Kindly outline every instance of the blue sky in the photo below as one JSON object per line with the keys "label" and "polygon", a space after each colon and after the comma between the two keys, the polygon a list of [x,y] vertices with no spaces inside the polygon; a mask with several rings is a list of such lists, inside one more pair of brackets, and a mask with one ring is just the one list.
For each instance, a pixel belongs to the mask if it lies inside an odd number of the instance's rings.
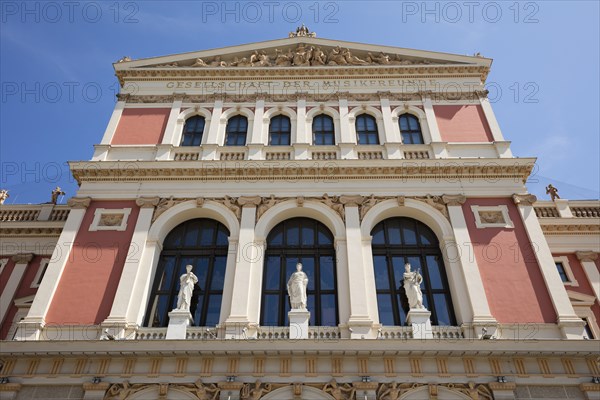
{"label": "blue sky", "polygon": [[528,184],[529,190],[542,199],[547,199],[543,189],[548,182],[557,186],[563,199],[588,199],[600,197],[599,56],[599,1],[480,2],[364,1],[306,1],[195,2],[189,1],[23,2],[1,1],[0,50],[1,109],[0,114],[0,187],[11,190],[7,204],[45,202],[50,200],[50,191],[59,184],[70,198],[78,189],[66,167],[66,160],[88,160],[101,138],[114,106],[118,86],[112,67],[113,62],[125,55],[142,58],[281,38],[303,22],[321,37],[335,39],[470,55],[476,52],[495,60],[488,80],[494,109],[506,139],[511,141],[514,154],[522,157],[537,156],[537,166]]}

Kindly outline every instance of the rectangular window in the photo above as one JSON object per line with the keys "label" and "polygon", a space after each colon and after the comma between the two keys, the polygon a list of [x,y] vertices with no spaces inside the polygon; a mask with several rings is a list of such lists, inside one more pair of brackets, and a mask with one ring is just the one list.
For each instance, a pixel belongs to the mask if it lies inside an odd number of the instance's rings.
{"label": "rectangular window", "polygon": [[568,282],[569,280],[565,270],[564,265],[562,262],[555,262],[556,267],[559,274],[561,278],[562,282]]}

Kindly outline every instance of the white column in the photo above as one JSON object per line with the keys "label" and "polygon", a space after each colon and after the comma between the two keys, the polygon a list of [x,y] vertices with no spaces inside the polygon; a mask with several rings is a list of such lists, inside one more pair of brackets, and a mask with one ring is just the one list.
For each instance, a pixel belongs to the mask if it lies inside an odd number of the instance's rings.
{"label": "white column", "polygon": [[297,113],[296,134],[296,138],[295,143],[291,143],[294,147],[295,156],[294,156],[296,160],[303,159],[308,159],[308,147],[312,140],[309,136],[309,131],[307,131],[306,112],[306,101],[303,99],[299,99],[297,102]]}
{"label": "white column", "polygon": [[429,94],[423,94],[423,104],[430,135],[432,142],[442,142],[441,136],[435,115],[433,105]]}
{"label": "white column", "polygon": [[205,160],[215,160],[217,157],[218,139],[219,129],[221,122],[221,117],[223,105],[223,100],[215,100],[207,135],[202,144],[203,149],[203,153],[202,158]]}
{"label": "white column", "polygon": [[15,264],[13,269],[4,289],[0,295],[0,324],[2,323],[14,299],[14,295],[18,289],[28,264],[33,257],[33,254],[20,254],[12,256],[12,260]]}
{"label": "white column", "polygon": [[73,247],[76,236],[80,228],[83,219],[91,200],[90,198],[72,198],[67,202],[71,207],[69,214],[51,258],[51,260],[47,267],[45,275],[40,285],[28,314],[26,318],[20,322],[15,339],[18,340],[38,340],[41,330],[45,324],[45,318],[48,311]]}
{"label": "white column", "polygon": [[121,338],[127,337],[127,330],[136,328],[136,321],[135,316],[128,318],[128,311],[137,300],[136,298],[132,297],[133,293],[132,288],[135,287],[138,280],[143,279],[140,275],[143,269],[140,265],[142,261],[142,250],[145,246],[154,211],[154,207],[158,204],[159,198],[140,198],[136,200],[136,204],[141,207],[136,224],[128,252],[109,316],[103,321],[102,326],[114,330],[110,333],[115,336]]}
{"label": "white column", "polygon": [[[487,328],[489,335],[493,335],[496,328],[497,323],[496,319],[492,316],[478,265],[473,257],[470,257],[471,252],[469,247],[472,243],[466,222],[462,206],[466,199],[464,195],[444,195],[443,199],[447,206],[450,221],[452,226],[457,248],[460,249],[456,254],[449,254],[451,247],[446,242],[446,257],[452,265],[455,259],[462,272],[462,279],[465,284],[464,286],[472,313],[470,318],[464,314],[464,309],[461,313],[464,319],[462,323],[468,323],[472,317],[473,328],[473,332],[476,336],[480,336],[481,332],[481,328]],[[451,269],[448,275],[453,277],[454,280],[459,280],[452,276],[454,269]],[[465,297],[459,295],[455,296],[460,304],[460,300]]]}
{"label": "white column", "polygon": [[262,257],[255,245],[255,232],[256,206],[260,204],[261,198],[258,196],[254,197],[242,197],[238,198],[238,204],[242,206],[240,228],[239,241],[232,293],[231,308],[230,314],[225,322],[226,330],[226,338],[246,338],[248,333],[241,330],[241,328],[246,327],[251,323],[257,323],[250,315],[249,306],[252,302],[254,296],[260,296],[260,278],[255,276],[259,268],[257,265],[262,261]]}
{"label": "white column", "polygon": [[265,122],[263,121],[264,115],[264,102],[263,98],[256,101],[253,124],[252,133],[251,137],[248,139],[249,157],[247,157],[251,160],[256,160],[262,158],[262,150],[264,146],[264,141],[263,136],[264,126]]}
{"label": "white column", "polygon": [[392,115],[389,99],[381,97],[380,102],[382,113],[385,138],[384,145],[386,149],[388,159],[399,159],[404,157],[400,149],[401,138],[400,136],[399,129],[394,128],[394,119]]}
{"label": "white column", "polygon": [[486,91],[478,91],[477,93],[479,100],[481,106],[488,125],[492,134],[494,141],[499,141],[501,142],[505,140],[502,133],[494,113],[488,98]]}
{"label": "white column", "polygon": [[355,149],[356,143],[356,138],[354,134],[355,130],[351,124],[354,124],[354,120],[350,121],[348,103],[346,99],[340,99],[339,102],[340,126],[340,137],[341,139],[339,145],[342,159],[356,159],[357,155]]}
{"label": "white column", "polygon": [[[131,298],[137,300],[129,304],[127,319],[129,321],[134,321],[137,326],[142,326],[145,313],[148,304],[148,300],[150,293],[150,289],[159,259],[162,246],[159,242],[153,240],[149,241],[147,240],[142,252],[139,267],[138,278],[131,290]],[[134,335],[126,338],[130,339],[135,339]]]}
{"label": "white column", "polygon": [[580,251],[575,253],[580,261],[590,284],[598,301],[600,301],[600,273],[597,267],[595,262],[598,258],[598,253],[593,252],[589,251]]}
{"label": "white column", "polygon": [[566,291],[563,283],[556,269],[553,257],[538,220],[532,205],[537,200],[535,196],[526,194],[524,195],[514,194],[513,199],[517,206],[524,224],[530,241],[535,248],[534,253],[547,288],[557,316],[557,322],[563,334],[564,338],[569,339],[574,338],[581,339],[584,331],[584,322],[576,315]]}
{"label": "white column", "polygon": [[368,338],[373,337],[372,329],[374,321],[373,317],[369,313],[369,300],[365,288],[366,275],[362,252],[362,240],[359,215],[358,204],[351,202],[346,202],[345,207],[346,236],[347,240],[347,250],[348,282],[350,301],[350,317],[348,323],[349,328],[352,329],[350,336],[352,338]]}
{"label": "white column", "polygon": [[125,100],[119,100],[116,104],[100,144],[103,145],[109,145],[112,141],[124,109],[126,102]]}

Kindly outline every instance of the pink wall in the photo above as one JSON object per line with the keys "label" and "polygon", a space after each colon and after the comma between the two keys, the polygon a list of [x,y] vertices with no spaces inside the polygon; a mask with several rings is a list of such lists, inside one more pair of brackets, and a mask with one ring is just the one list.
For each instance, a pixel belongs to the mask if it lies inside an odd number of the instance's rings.
{"label": "pink wall", "polygon": [[[479,268],[487,298],[492,314],[500,323],[556,323],[556,315],[551,300],[518,210],[511,199],[507,198],[491,199],[473,198],[467,200],[463,206],[465,217],[473,246],[474,255]],[[509,215],[514,225],[514,229],[497,228],[488,228],[478,229],[475,224],[475,218],[471,209],[472,205],[488,206],[501,205],[506,205],[509,211]]]}
{"label": "pink wall", "polygon": [[[47,323],[63,325],[74,324],[99,324],[109,315],[137,220],[139,210],[134,201],[93,201],[88,208],[76,237],[75,242],[46,318]],[[125,231],[88,231],[89,227],[93,221],[94,213],[97,208],[115,209],[132,208]]]}
{"label": "pink wall", "polygon": [[492,142],[493,138],[488,124],[481,106],[477,105],[435,105],[434,110],[442,141],[449,142]]}
{"label": "pink wall", "polygon": [[[11,301],[12,303],[8,310],[5,318],[0,327],[0,339],[6,339],[6,336],[12,325],[14,317],[18,310],[14,304],[14,300],[20,298],[37,294],[37,288],[30,288],[33,280],[37,274],[42,258],[50,256],[34,256],[27,266],[24,274],[12,300]],[[3,290],[14,268],[15,263],[11,260],[6,266],[0,278],[1,279],[0,288]],[[9,268],[10,266],[10,271],[6,276],[5,274]]]}
{"label": "pink wall", "polygon": [[170,112],[169,108],[147,108],[137,109],[128,108],[124,109],[114,136],[112,140],[112,144],[130,145],[139,144],[157,144],[161,143]]}
{"label": "pink wall", "polygon": [[[581,263],[575,254],[552,254],[555,256],[566,256],[568,260],[575,279],[578,283],[578,286],[564,286],[567,290],[588,295],[595,297],[595,294],[585,272]],[[591,308],[594,314],[597,322],[600,323],[600,303],[597,298],[594,304]]]}
{"label": "pink wall", "polygon": [[8,259],[8,263],[5,266],[1,274],[0,275],[0,293],[3,291],[11,275],[14,268],[15,264],[12,260],[11,257],[3,257],[0,259],[5,260],[3,259]]}

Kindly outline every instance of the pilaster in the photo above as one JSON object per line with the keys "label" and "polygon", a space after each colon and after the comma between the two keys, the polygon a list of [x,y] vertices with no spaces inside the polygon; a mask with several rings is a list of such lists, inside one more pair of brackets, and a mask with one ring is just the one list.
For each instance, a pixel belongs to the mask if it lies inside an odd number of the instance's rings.
{"label": "pilaster", "polygon": [[582,339],[584,328],[584,322],[576,315],[566,291],[563,283],[556,269],[553,257],[538,220],[533,207],[533,203],[537,200],[536,196],[528,194],[514,194],[513,199],[518,209],[527,232],[530,241],[535,248],[534,253],[540,269],[557,316],[557,323],[561,330],[565,339]]}
{"label": "pilaster", "polygon": [[429,93],[425,92],[423,95],[423,104],[427,122],[432,142],[442,142],[441,136],[437,122],[431,98]]}
{"label": "pilaster", "polygon": [[30,253],[28,254],[18,254],[13,256],[12,260],[15,264],[11,274],[0,296],[0,324],[3,322],[21,282],[26,270],[27,266],[34,256]]}
{"label": "pilaster", "polygon": [[584,271],[598,301],[600,301],[600,272],[597,267],[595,262],[598,258],[598,253],[593,252],[589,251],[580,251],[575,253],[577,257],[580,261],[584,270]]}
{"label": "pilaster", "polygon": [[71,209],[52,255],[51,260],[46,269],[45,277],[42,281],[39,287],[29,312],[27,316],[19,323],[19,327],[15,336],[15,340],[38,340],[40,336],[41,330],[45,324],[45,318],[48,311],[73,247],[75,243],[75,239],[87,210],[91,200],[90,198],[74,198],[69,199],[68,203]]}
{"label": "pilaster", "polygon": [[112,141],[124,109],[126,104],[126,100],[119,100],[116,104],[100,144],[103,145],[109,145]]}

